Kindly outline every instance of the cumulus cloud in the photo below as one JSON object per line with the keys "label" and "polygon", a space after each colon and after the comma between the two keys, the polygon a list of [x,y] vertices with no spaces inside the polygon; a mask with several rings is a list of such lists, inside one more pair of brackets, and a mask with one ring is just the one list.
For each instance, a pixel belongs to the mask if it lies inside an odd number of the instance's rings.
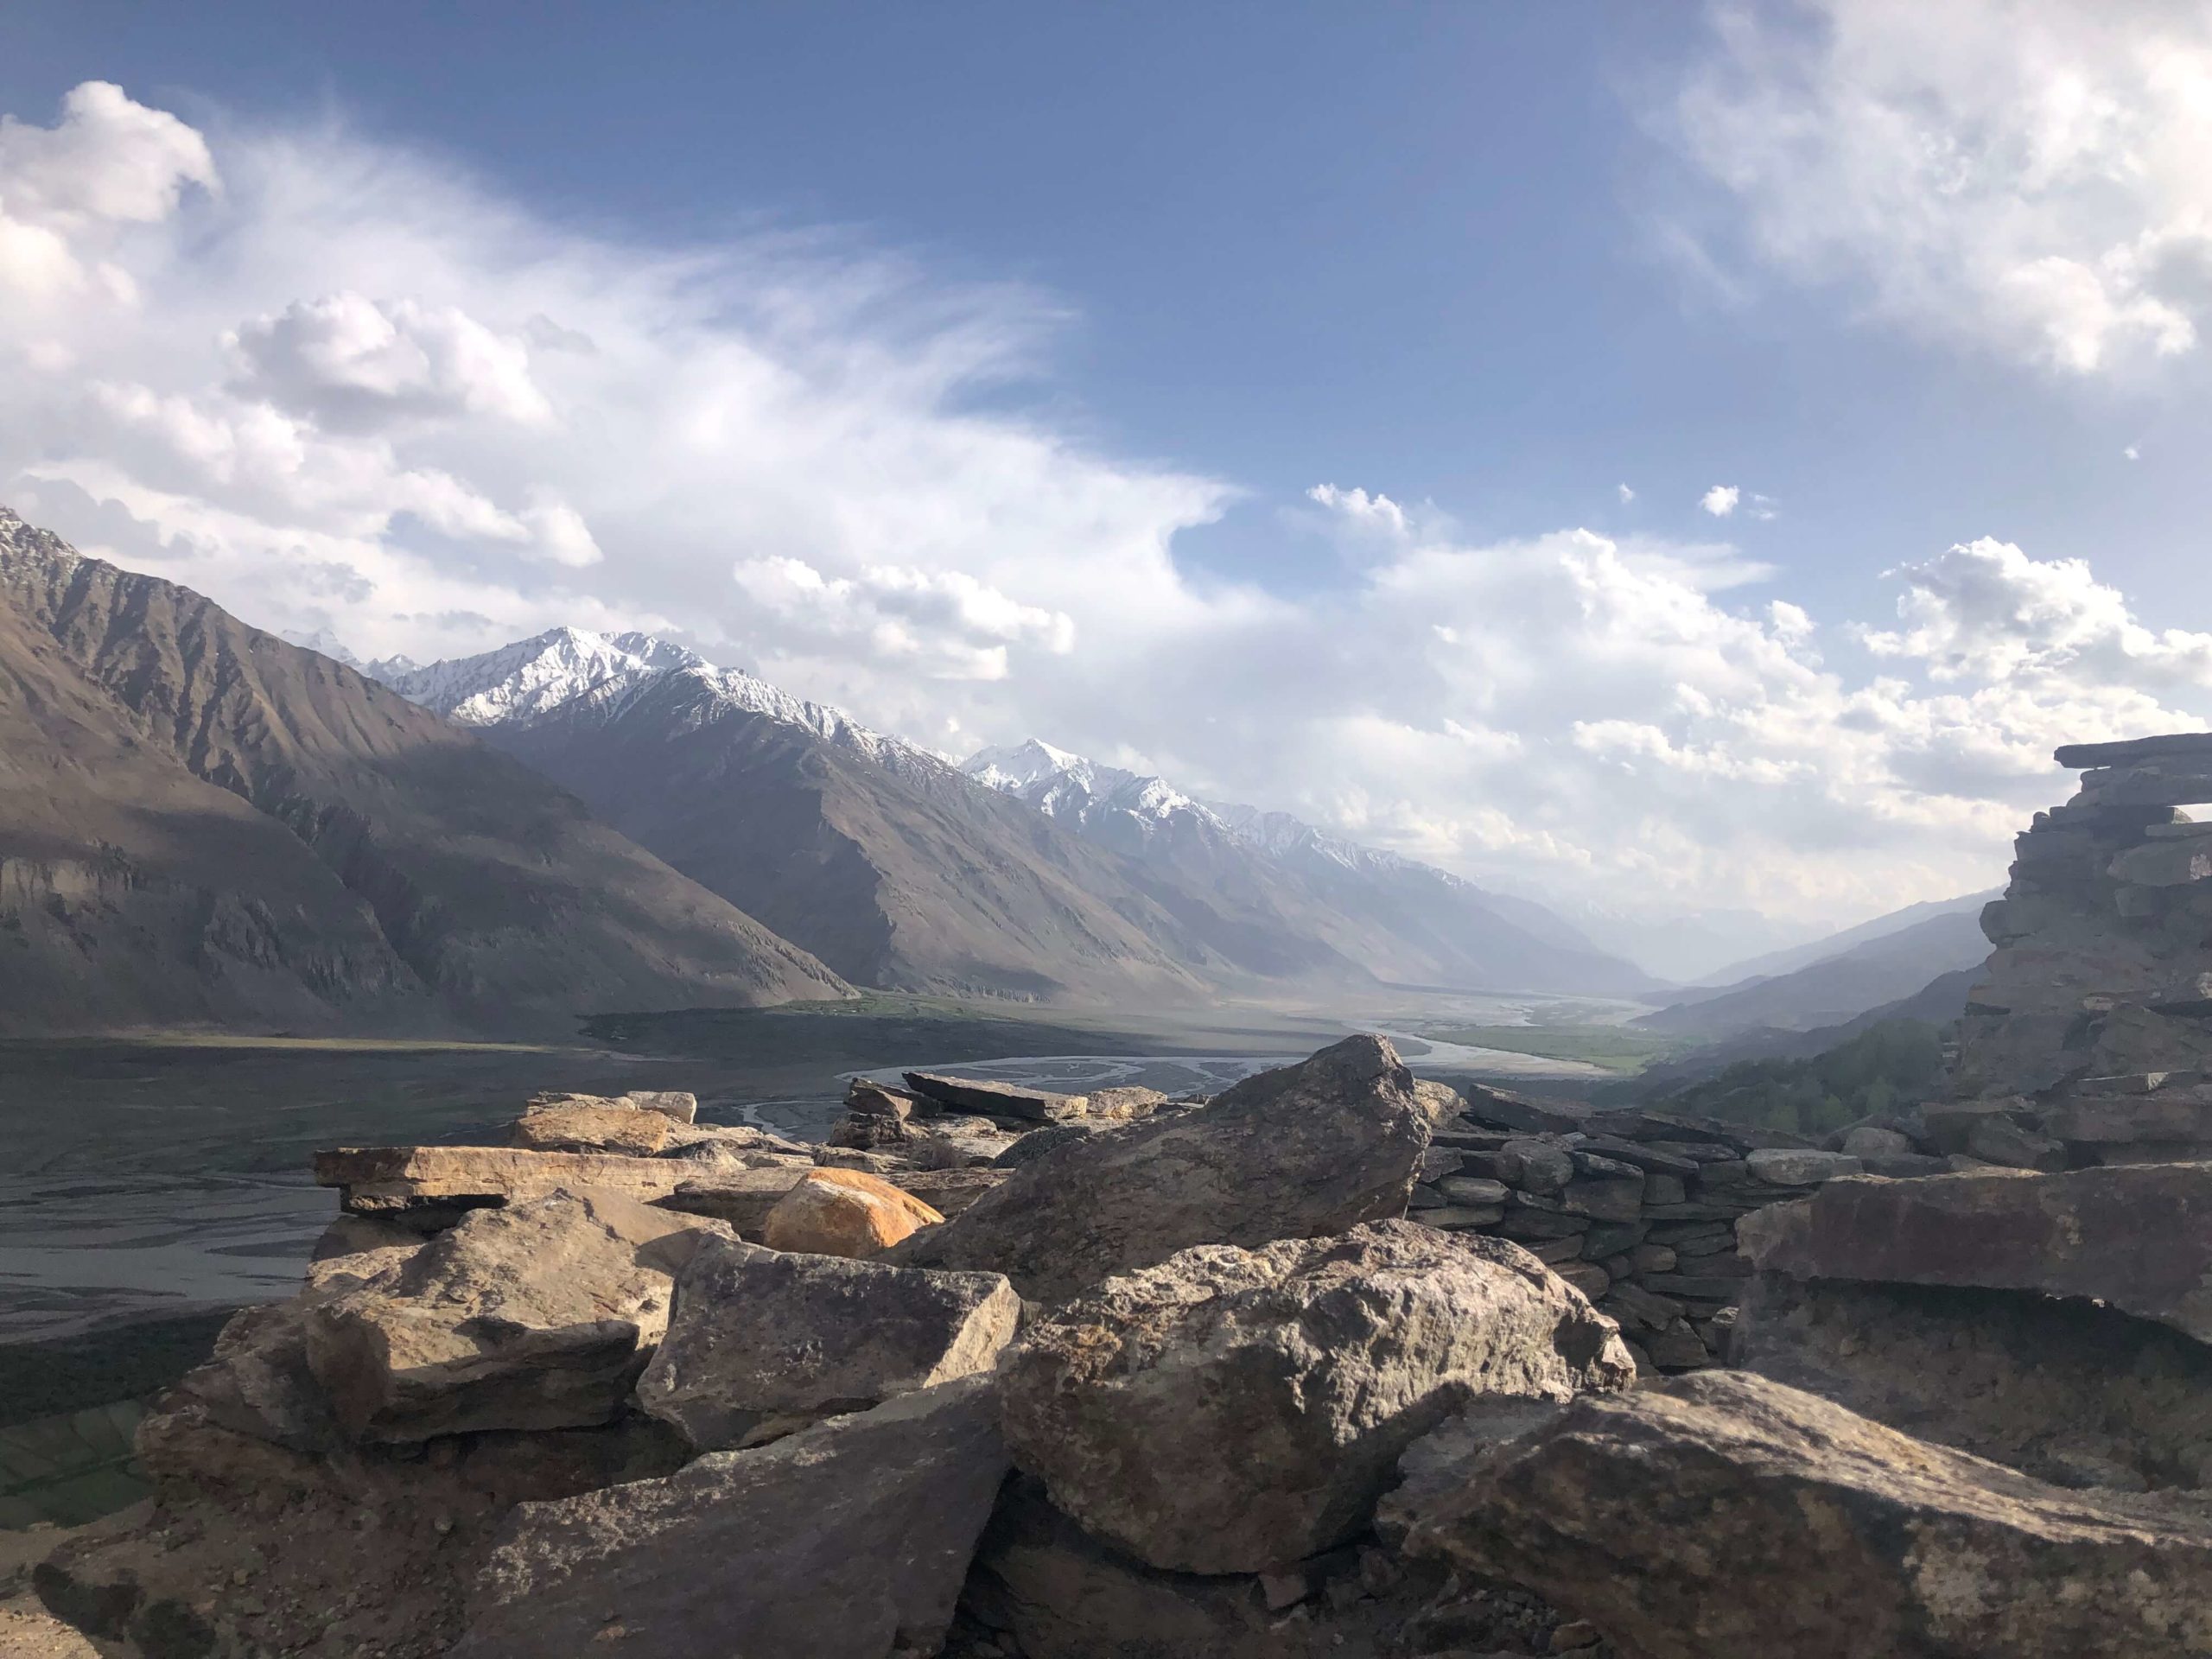
{"label": "cumulus cloud", "polygon": [[1624,505],[1632,502],[1636,498],[1636,491],[1624,481],[1617,486],[1617,489],[1619,501]]}
{"label": "cumulus cloud", "polygon": [[60,120],[50,129],[0,115],[0,292],[11,291],[16,306],[38,306],[91,288],[122,304],[137,297],[128,270],[105,257],[130,226],[156,223],[170,216],[188,187],[213,189],[219,181],[211,154],[202,137],[171,114],[138,105],[110,82],[86,82],[66,96]]}
{"label": "cumulus cloud", "polygon": [[[1686,156],[1735,204],[1743,248],[1751,257],[1797,278],[1847,284],[1876,313],[1917,329],[2082,376],[2195,350],[2212,289],[2212,12],[2197,4],[2082,5],[2072,0],[1955,0],[1924,6],[1889,0],[1800,0],[1800,4],[1717,7],[1713,51],[1683,89],[1668,119]],[[1699,244],[1701,260],[1726,259],[1725,237]]]}
{"label": "cumulus cloud", "polygon": [[1741,492],[1738,486],[1717,485],[1708,489],[1700,499],[1700,506],[1707,513],[1717,518],[1727,518],[1735,512],[1741,497]]}
{"label": "cumulus cloud", "polygon": [[1866,648],[1882,657],[1918,658],[1937,681],[2062,678],[2095,685],[2202,690],[2212,688],[2212,635],[2171,628],[2155,632],[2137,621],[2120,591],[2096,581],[2084,560],[2037,562],[2015,546],[1984,538],[1891,572],[1907,585],[1897,606],[1899,629],[1862,632]]}
{"label": "cumulus cloud", "polygon": [[551,408],[531,376],[527,347],[522,339],[500,335],[454,307],[427,307],[407,298],[382,303],[341,291],[243,323],[227,340],[241,361],[245,391],[332,427],[374,426],[399,416],[457,416],[482,412],[531,425],[550,421]]}
{"label": "cumulus cloud", "polygon": [[[1100,452],[1025,403],[1060,307],[1019,287],[953,285],[887,251],[823,233],[670,248],[557,227],[436,162],[335,130],[228,129],[220,146],[109,91],[73,99],[54,127],[7,126],[1,190],[0,211],[50,237],[84,282],[0,310],[0,497],[97,553],[192,584],[265,627],[329,632],[364,657],[470,652],[557,624],[660,631],[890,730],[988,744],[1046,733],[1070,747],[1145,762],[1205,794],[1281,809],[1457,869],[1631,906],[1747,905],[1839,919],[1988,884],[2013,826],[2064,785],[2048,753],[2057,740],[2172,729],[2209,704],[2205,637],[2152,629],[2084,568],[1981,542],[1899,567],[1899,614],[1868,629],[1811,614],[1734,547],[1559,531],[1500,540],[1359,482],[1317,484],[1294,505],[1300,524],[1344,550],[1319,582],[1291,592],[1185,568],[1175,541],[1235,498],[1226,481]],[[1770,503],[1719,486],[1740,518]]]}
{"label": "cumulus cloud", "polygon": [[1009,647],[1026,642],[1052,654],[1065,655],[1074,648],[1075,625],[1068,614],[1021,603],[963,571],[880,566],[865,566],[855,577],[830,577],[800,558],[783,556],[740,561],[732,572],[745,594],[785,624],[787,641],[808,635],[820,646],[835,650],[858,642],[883,658],[912,660],[925,671],[946,678],[1002,681],[1009,675]]}

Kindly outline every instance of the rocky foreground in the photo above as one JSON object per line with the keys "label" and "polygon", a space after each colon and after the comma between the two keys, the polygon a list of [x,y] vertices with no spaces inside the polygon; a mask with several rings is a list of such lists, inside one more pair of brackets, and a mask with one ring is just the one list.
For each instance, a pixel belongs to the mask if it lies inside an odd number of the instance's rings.
{"label": "rocky foreground", "polygon": [[[2023,859],[1993,933],[2050,900],[2071,1014],[2020,995],[2028,946],[1999,950],[1951,1096],[1821,1145],[1698,1118],[1595,1113],[1414,1079],[1385,1040],[1358,1036],[1205,1101],[1119,1089],[1083,1097],[912,1072],[903,1088],[856,1082],[831,1146],[695,1122],[690,1096],[547,1097],[531,1103],[506,1147],[355,1149],[324,1154],[342,1210],[294,1300],[239,1314],[211,1361],[162,1401],[140,1437],[160,1497],[152,1516],[73,1538],[34,1573],[45,1605],[101,1641],[160,1659],[1586,1659],[2212,1655],[2212,1164],[2188,1129],[2202,1077],[2167,1064],[2212,1017],[2171,992],[2205,942],[2173,919],[2196,906],[2190,890],[2146,904],[2139,849],[2190,839],[2145,794],[2197,791],[2169,768],[2098,785],[2061,823],[2024,837]],[[2115,836],[2062,880],[2032,842],[2046,832]]]}

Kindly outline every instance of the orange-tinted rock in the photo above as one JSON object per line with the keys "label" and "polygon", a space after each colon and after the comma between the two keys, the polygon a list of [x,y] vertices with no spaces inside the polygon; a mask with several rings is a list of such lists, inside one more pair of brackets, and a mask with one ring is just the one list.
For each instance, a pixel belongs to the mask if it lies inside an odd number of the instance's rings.
{"label": "orange-tinted rock", "polygon": [[855,1258],[871,1256],[921,1229],[944,1220],[938,1211],[883,1179],[858,1171],[823,1168],[807,1175],[770,1210],[763,1230],[764,1243],[774,1249]]}
{"label": "orange-tinted rock", "polygon": [[613,1153],[649,1157],[658,1154],[669,1140],[673,1120],[658,1111],[642,1110],[625,1105],[579,1101],[532,1110],[516,1122],[510,1139],[516,1147],[540,1150]]}

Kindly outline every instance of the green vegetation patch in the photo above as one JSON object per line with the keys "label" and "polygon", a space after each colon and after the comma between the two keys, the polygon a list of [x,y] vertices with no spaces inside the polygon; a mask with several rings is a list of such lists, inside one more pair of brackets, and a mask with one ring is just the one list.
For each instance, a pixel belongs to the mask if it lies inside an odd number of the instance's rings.
{"label": "green vegetation patch", "polygon": [[1647,1103],[1656,1109],[1698,1115],[1817,1136],[1866,1117],[1902,1110],[1923,1100],[1939,1082],[1944,1063],[1940,1031],[1924,1020],[1897,1020],[1879,1022],[1857,1036],[1809,1058],[1739,1061],[1707,1077],[1659,1095]]}
{"label": "green vegetation patch", "polygon": [[1422,1025],[1414,1028],[1420,1036],[1441,1041],[1557,1059],[1583,1062],[1630,1074],[1683,1050],[1683,1039],[1617,1025],[1558,1026]]}
{"label": "green vegetation patch", "polygon": [[209,1358],[216,1338],[235,1309],[216,1309],[177,1317],[115,1322],[73,1337],[0,1345],[0,1427],[119,1402],[149,1399]]}

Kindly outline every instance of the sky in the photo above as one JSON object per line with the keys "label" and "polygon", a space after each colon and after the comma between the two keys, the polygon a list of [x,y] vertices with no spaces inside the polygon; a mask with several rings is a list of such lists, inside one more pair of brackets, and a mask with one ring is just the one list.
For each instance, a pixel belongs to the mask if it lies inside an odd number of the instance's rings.
{"label": "sky", "polygon": [[556,626],[649,628],[953,755],[1033,735],[1600,915],[1762,914],[1800,931],[1995,885],[2027,814],[2069,793],[2054,743],[2202,726],[2212,711],[2212,4],[1867,0],[1745,4],[939,6],[176,8],[13,0],[0,24],[0,499],[92,552],[192,585],[264,627],[328,633],[363,655],[458,656]]}

